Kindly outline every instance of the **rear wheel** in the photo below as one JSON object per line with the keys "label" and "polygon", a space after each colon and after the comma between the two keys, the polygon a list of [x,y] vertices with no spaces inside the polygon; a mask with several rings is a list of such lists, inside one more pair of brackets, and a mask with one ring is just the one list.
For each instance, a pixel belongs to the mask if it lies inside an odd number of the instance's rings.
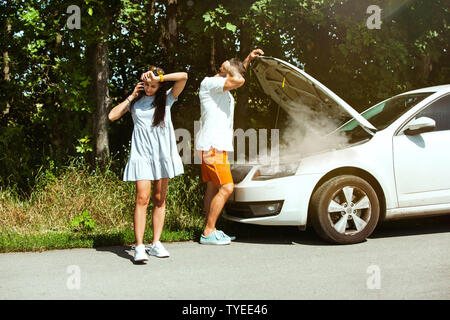
{"label": "rear wheel", "polygon": [[362,242],[372,233],[376,226],[379,218],[380,208],[378,197],[373,187],[366,181],[359,177],[351,175],[343,175],[331,179],[318,188],[311,198],[312,222],[313,226],[318,235],[327,241],[339,244],[349,244]]}

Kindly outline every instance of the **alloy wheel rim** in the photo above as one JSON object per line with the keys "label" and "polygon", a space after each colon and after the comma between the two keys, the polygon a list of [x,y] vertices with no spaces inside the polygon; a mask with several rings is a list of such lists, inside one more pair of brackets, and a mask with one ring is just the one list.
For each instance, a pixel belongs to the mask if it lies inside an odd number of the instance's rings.
{"label": "alloy wheel rim", "polygon": [[343,235],[353,235],[358,233],[365,229],[371,217],[371,205],[370,200],[365,192],[360,188],[353,186],[344,186],[335,192],[332,196],[328,206],[328,218],[331,225],[335,230],[337,232]]}

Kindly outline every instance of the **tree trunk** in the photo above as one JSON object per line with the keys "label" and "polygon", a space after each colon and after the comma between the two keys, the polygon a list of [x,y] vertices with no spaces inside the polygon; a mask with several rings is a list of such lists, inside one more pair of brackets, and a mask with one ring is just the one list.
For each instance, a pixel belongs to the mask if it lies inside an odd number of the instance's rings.
{"label": "tree trunk", "polygon": [[95,155],[98,160],[101,167],[105,164],[105,162],[110,155],[108,133],[109,120],[107,116],[111,105],[111,102],[109,94],[109,71],[108,48],[108,43],[101,41],[96,44],[95,50],[94,67],[95,76],[94,80],[96,109],[93,119],[93,124],[95,147]]}
{"label": "tree trunk", "polygon": [[428,84],[429,77],[432,70],[432,64],[431,57],[427,55],[423,54],[421,54],[419,58],[421,58],[416,66],[416,71],[415,75],[417,86],[427,86]]}
{"label": "tree trunk", "polygon": [[[93,97],[96,108],[92,116],[92,124],[94,148],[94,155],[100,167],[104,168],[110,155],[108,132],[109,123],[108,114],[112,103],[109,92],[109,56],[108,58],[109,48],[108,43],[106,39],[109,37],[110,27],[112,19],[111,13],[107,8],[105,14],[107,18],[104,25],[102,34],[93,42],[88,45],[86,55],[91,66],[91,76],[93,80],[93,85],[90,89],[90,93]],[[96,162],[91,159],[92,165]]]}
{"label": "tree trunk", "polygon": [[[236,109],[239,114],[237,118],[236,124],[237,128],[241,128],[244,130],[248,129],[249,120],[248,117],[248,102],[250,94],[248,82],[246,84],[237,90],[237,98]],[[249,54],[251,42],[249,28],[248,24],[245,20],[241,20],[240,31],[240,56],[244,59]],[[248,81],[249,73],[246,73],[246,80]]]}
{"label": "tree trunk", "polygon": [[227,53],[225,49],[224,42],[224,33],[220,31],[216,31],[214,35],[215,58],[216,68],[217,68],[225,61],[231,58],[227,56]]}
{"label": "tree trunk", "polygon": [[149,11],[151,17],[153,17],[155,14],[155,4],[156,0],[152,0],[149,6],[150,10]]}
{"label": "tree trunk", "polygon": [[210,59],[210,67],[211,73],[217,73],[216,61],[215,54],[215,39],[214,35],[211,35],[210,40],[211,38],[211,42]]}
{"label": "tree trunk", "polygon": [[167,58],[168,64],[168,68],[171,70],[175,70],[178,64],[175,58],[174,52],[178,40],[177,19],[177,11],[178,9],[177,0],[166,0],[164,3],[166,7],[166,19],[162,25],[161,44],[163,48],[164,53]]}
{"label": "tree trunk", "polygon": [[[7,49],[6,48],[3,52],[3,70],[4,78],[5,82],[9,85],[10,80],[9,67],[9,54]],[[10,23],[8,18],[7,17],[6,24],[6,37],[8,42],[9,42],[11,33],[11,23]],[[6,105],[4,110],[3,113],[4,116],[8,115],[10,110],[10,98],[7,96],[5,103]]]}
{"label": "tree trunk", "polygon": [[175,47],[178,38],[177,25],[177,0],[168,0],[167,7],[167,27],[168,33],[169,47],[171,48]]}

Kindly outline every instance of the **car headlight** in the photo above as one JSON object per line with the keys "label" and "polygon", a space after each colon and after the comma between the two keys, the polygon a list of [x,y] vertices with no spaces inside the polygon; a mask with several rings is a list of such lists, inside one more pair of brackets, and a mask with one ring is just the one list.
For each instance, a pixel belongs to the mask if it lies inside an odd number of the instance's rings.
{"label": "car headlight", "polygon": [[299,165],[299,163],[291,163],[287,164],[283,164],[265,165],[258,168],[252,178],[252,180],[256,180],[261,181],[278,178],[295,175]]}

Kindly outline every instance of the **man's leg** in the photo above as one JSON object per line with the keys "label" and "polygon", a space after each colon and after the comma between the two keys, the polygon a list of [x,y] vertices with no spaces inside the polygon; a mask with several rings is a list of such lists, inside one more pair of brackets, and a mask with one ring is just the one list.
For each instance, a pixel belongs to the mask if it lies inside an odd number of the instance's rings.
{"label": "man's leg", "polygon": [[206,218],[206,226],[203,235],[206,237],[210,235],[216,228],[215,226],[218,219],[227,200],[232,193],[234,188],[234,183],[228,183],[220,186],[216,194],[212,199]]}
{"label": "man's leg", "polygon": [[212,181],[207,181],[206,191],[204,197],[203,202],[204,200],[204,209],[205,217],[207,217],[210,210],[211,202],[214,197],[217,193],[219,189],[220,186],[216,186]]}

